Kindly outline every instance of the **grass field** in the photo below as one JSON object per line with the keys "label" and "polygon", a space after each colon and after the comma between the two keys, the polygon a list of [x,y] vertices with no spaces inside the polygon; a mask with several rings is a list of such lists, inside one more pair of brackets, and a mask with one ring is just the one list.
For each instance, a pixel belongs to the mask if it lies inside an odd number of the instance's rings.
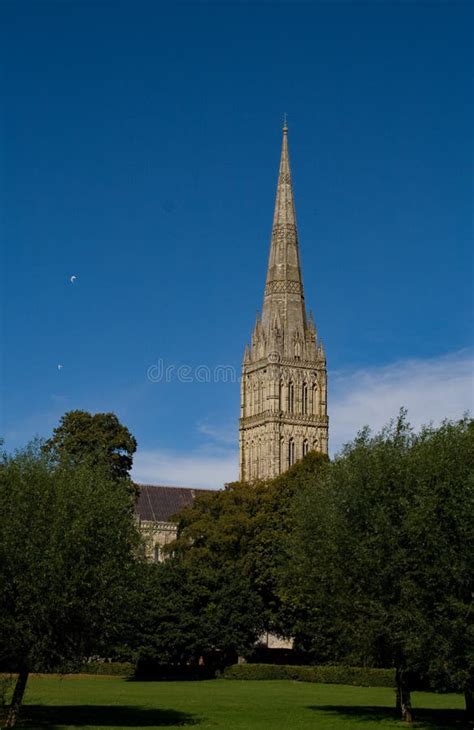
{"label": "grass field", "polygon": [[[386,688],[363,688],[340,685],[326,685],[287,681],[243,681],[221,680],[194,682],[136,682],[114,677],[83,677],[32,677],[29,682],[21,727],[56,730],[116,730],[123,727],[128,730],[193,727],[197,730],[362,730],[384,730],[407,727],[396,718],[393,709],[394,691]],[[418,718],[413,727],[425,729],[469,728],[463,721],[463,698],[459,695],[439,695],[414,692],[413,703]]]}

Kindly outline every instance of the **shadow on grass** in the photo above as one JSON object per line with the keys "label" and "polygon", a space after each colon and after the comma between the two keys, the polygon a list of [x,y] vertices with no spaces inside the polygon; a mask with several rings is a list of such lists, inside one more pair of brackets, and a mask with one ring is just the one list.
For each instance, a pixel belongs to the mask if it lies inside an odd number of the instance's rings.
{"label": "shadow on grass", "polygon": [[191,714],[171,709],[148,709],[130,706],[82,705],[75,706],[69,705],[62,706],[54,705],[47,706],[37,705],[25,705],[21,712],[19,727],[24,728],[47,728],[51,730],[59,726],[70,726],[75,727],[92,726],[119,728],[143,728],[175,726],[196,726],[201,722]]}
{"label": "shadow on grass", "polygon": [[[408,727],[402,723],[398,714],[393,708],[374,706],[320,705],[314,705],[307,708],[320,712],[330,713],[342,718],[350,719],[355,723],[360,723],[362,727],[376,726],[383,721],[391,720],[395,722],[399,721],[401,726]],[[413,728],[420,728],[420,730],[451,730],[455,728],[459,730],[471,730],[472,725],[466,721],[464,711],[453,709],[418,709],[414,706],[413,710],[414,718]]]}

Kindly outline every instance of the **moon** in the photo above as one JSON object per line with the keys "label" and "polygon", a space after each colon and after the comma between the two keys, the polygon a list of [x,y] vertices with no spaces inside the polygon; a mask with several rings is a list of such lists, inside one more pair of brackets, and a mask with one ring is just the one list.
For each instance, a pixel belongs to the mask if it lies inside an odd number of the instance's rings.
{"label": "moon", "polygon": [[59,370],[63,369],[63,365],[62,364],[58,364],[57,367],[58,371]]}
{"label": "moon", "polygon": [[70,282],[73,283],[76,281],[77,277],[76,275],[72,275],[70,278]]}

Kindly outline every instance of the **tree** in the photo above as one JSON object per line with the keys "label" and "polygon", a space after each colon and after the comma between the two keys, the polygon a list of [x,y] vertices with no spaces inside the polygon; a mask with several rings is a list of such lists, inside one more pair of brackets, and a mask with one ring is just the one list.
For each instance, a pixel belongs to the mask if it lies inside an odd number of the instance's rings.
{"label": "tree", "polygon": [[312,452],[286,474],[271,482],[254,484],[236,483],[227,486],[225,490],[202,495],[195,500],[193,507],[184,510],[178,517],[178,539],[171,545],[172,557],[156,568],[146,612],[148,617],[143,623],[144,633],[142,655],[154,655],[164,662],[193,660],[209,651],[218,650],[224,654],[246,654],[251,652],[258,638],[267,630],[284,636],[291,622],[287,614],[289,602],[283,601],[277,590],[279,572],[285,560],[285,539],[292,523],[292,505],[295,489],[301,488],[307,478],[327,465],[327,457]]}
{"label": "tree", "polygon": [[419,607],[420,620],[418,624],[408,626],[408,644],[415,649],[412,665],[414,669],[427,677],[432,687],[438,690],[456,689],[464,691],[469,718],[474,719],[474,623],[473,619],[474,575],[474,421],[465,418],[456,423],[445,422],[438,428],[424,428],[415,440],[408,456],[408,467],[413,497],[411,509],[406,516],[405,530],[414,595],[413,600]]}
{"label": "tree", "polygon": [[141,586],[144,598],[138,637],[138,657],[144,665],[173,665],[177,667],[196,667],[201,657],[216,659],[217,654],[221,661],[235,661],[236,656],[249,652],[263,630],[262,605],[252,590],[247,578],[225,566],[220,569],[213,569],[206,563],[184,561],[179,557],[173,557],[160,564],[151,564]]}
{"label": "tree", "polygon": [[410,690],[414,673],[438,687],[443,673],[445,684],[472,689],[474,662],[472,623],[469,618],[472,602],[473,581],[472,552],[474,544],[473,476],[474,472],[473,424],[466,419],[454,424],[445,423],[438,429],[428,428],[415,435],[402,412],[397,420],[372,438],[367,428],[348,446],[314,485],[301,496],[286,585],[295,600],[295,635],[299,641],[317,660],[395,666],[398,686],[397,705],[405,721],[412,718]]}
{"label": "tree", "polygon": [[64,462],[53,466],[36,445],[13,457],[3,456],[0,469],[0,633],[0,663],[19,673],[5,727],[14,727],[18,716],[29,672],[69,669],[93,654],[102,654],[121,636],[123,611],[135,583],[139,538],[130,507],[131,497],[103,465],[93,467],[87,464],[72,467]]}
{"label": "tree", "polygon": [[256,514],[260,511],[259,494],[247,485],[234,485],[226,490],[199,496],[192,507],[183,511],[179,519],[179,538],[170,545],[168,557],[162,564],[151,566],[151,571],[144,582],[144,590],[147,596],[140,631],[140,659],[153,663],[181,665],[197,664],[199,657],[218,652],[221,657],[248,653],[264,629],[264,608],[260,597],[254,588],[249,570],[242,564],[248,557],[247,549],[250,536],[254,533]]}
{"label": "tree", "polygon": [[93,465],[104,465],[108,470],[111,478],[117,480],[130,480],[130,472],[133,462],[133,456],[137,447],[136,441],[127,428],[120,422],[114,413],[100,413],[92,414],[81,410],[69,411],[62,416],[59,426],[53,431],[53,435],[43,446],[44,451],[51,459],[57,463],[73,466],[87,462]]}

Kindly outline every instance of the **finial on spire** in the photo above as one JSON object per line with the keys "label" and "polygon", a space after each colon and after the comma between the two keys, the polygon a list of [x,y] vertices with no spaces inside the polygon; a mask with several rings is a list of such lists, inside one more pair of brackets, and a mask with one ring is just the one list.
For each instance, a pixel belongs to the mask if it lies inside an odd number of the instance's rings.
{"label": "finial on spire", "polygon": [[288,129],[287,117],[287,113],[285,111],[284,115],[283,130],[284,133],[287,133]]}

